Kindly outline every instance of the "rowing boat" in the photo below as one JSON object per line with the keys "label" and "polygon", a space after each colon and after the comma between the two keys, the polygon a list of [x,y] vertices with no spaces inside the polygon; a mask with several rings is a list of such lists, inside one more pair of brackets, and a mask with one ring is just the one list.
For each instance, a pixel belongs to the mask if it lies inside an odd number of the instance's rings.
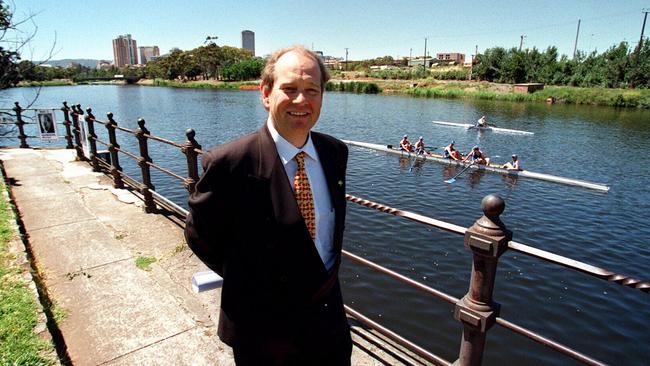
{"label": "rowing boat", "polygon": [[511,133],[520,134],[532,135],[535,133],[526,131],[510,129],[494,127],[492,126],[482,127],[470,124],[459,123],[440,121],[431,121],[435,124],[456,127],[463,127],[467,129],[473,129],[486,131],[489,130],[497,132]]}
{"label": "rowing boat", "polygon": [[[492,164],[488,166],[473,164],[470,169],[483,170],[504,175],[508,175],[531,178],[545,181],[575,186],[582,187],[604,192],[608,192],[610,188],[606,185],[580,180],[533,172],[528,170],[514,171],[501,168],[499,166]],[[470,163],[464,163],[460,161],[449,159],[437,154],[419,155],[415,153],[403,151],[397,148],[393,148],[392,145],[383,145],[347,140],[343,140],[346,144],[350,145],[393,154],[419,158],[447,165],[470,166]]]}

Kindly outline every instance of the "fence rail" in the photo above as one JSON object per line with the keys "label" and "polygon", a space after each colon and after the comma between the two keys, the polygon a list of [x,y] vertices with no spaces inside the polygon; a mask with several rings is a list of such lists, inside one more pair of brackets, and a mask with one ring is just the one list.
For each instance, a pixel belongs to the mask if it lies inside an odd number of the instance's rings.
{"label": "fence rail", "polygon": [[[473,262],[469,291],[460,299],[428,286],[345,250],[343,254],[346,258],[396,279],[405,284],[454,305],[454,318],[462,324],[463,333],[458,358],[453,364],[464,365],[481,365],[487,333],[494,323],[583,363],[591,365],[603,365],[603,363],[568,347],[500,317],[500,307],[492,298],[499,256],[509,249],[604,280],[650,293],[650,282],[634,278],[529,246],[512,240],[512,233],[499,218],[505,207],[505,203],[499,196],[489,195],[482,200],[483,216],[468,228],[346,194],[346,199],[355,204],[462,236],[466,248],[472,252]],[[76,149],[76,159],[89,162],[95,171],[104,171],[110,173],[116,188],[127,186],[137,191],[145,203],[144,210],[148,213],[158,212],[159,208],[164,208],[184,217],[187,211],[156,192],[151,180],[150,167],[181,181],[189,192],[193,192],[198,178],[198,156],[204,152],[195,139],[195,132],[191,129],[186,130],[186,142],[179,143],[153,135],[146,127],[144,118],[137,121],[138,128],[132,130],[119,126],[111,113],[107,113],[107,122],[96,119],[90,107],[83,112],[80,104],[69,106],[63,102],[66,149]],[[148,152],[149,140],[177,148],[185,155],[187,164],[186,177],[176,173],[153,162]],[[347,305],[345,310],[349,315],[435,364],[446,365],[452,364],[381,325],[376,323]],[[20,139],[20,148],[29,147],[23,127],[26,123],[22,117],[23,110],[17,101],[13,109],[18,135],[12,137]],[[134,160],[141,169],[141,181],[125,174],[119,162],[120,154]],[[116,131],[132,136],[138,141],[139,153],[134,153],[121,148],[117,141]],[[107,130],[109,142],[99,139],[95,133],[95,124],[104,126]],[[111,158],[105,159],[98,156],[97,143],[107,147]],[[84,147],[87,143],[89,156],[84,155]]]}

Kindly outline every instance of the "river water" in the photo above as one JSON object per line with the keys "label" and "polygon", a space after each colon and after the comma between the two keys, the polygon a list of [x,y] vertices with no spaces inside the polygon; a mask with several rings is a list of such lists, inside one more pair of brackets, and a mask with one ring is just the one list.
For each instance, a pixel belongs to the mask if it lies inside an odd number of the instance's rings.
{"label": "river water", "polygon": [[[395,145],[404,133],[414,140],[421,134],[429,146],[441,147],[453,139],[462,152],[477,144],[496,161],[507,161],[512,153],[518,154],[526,170],[603,183],[612,187],[608,193],[523,178],[515,179],[485,172],[466,171],[453,185],[443,181],[458,170],[433,163],[416,163],[411,172],[411,162],[397,156],[351,147],[348,171],[347,193],[467,227],[481,216],[480,203],[485,194],[496,193],[506,200],[506,209],[502,217],[516,241],[640,279],[649,279],[650,241],[650,174],[645,151],[650,150],[650,112],[641,110],[485,101],[419,99],[407,97],[327,93],[317,130],[345,139]],[[501,316],[609,364],[650,365],[650,296],[638,290],[616,285],[511,251],[504,254],[499,263],[494,299],[502,305]],[[105,120],[105,113],[112,110],[119,125],[134,129],[138,118],[143,116],[150,131],[156,135],[182,143],[185,129],[195,128],[198,142],[207,148],[253,131],[264,123],[266,116],[256,91],[221,91],[129,86],[44,87],[34,107],[60,107],[63,100],[92,107],[96,118]],[[345,249],[459,298],[467,292],[472,257],[463,246],[463,238],[348,203]],[[439,355],[452,361],[457,357],[461,326],[452,318],[453,306],[405,287],[387,277],[344,260],[341,276],[347,304]],[[573,364],[573,360],[497,326],[489,332],[484,360],[486,365]],[[474,131],[431,124],[432,120],[471,123],[483,115],[502,127],[535,132],[534,136]],[[180,151],[151,143],[150,152],[154,161],[185,176],[186,163]],[[158,191],[184,206],[187,197],[181,183],[154,171],[153,182]],[[37,91],[33,87],[0,91],[2,109],[19,100],[24,107]],[[117,134],[121,146],[137,153],[135,139]],[[124,156],[120,160],[126,172],[139,178],[137,166]],[[100,138],[106,139],[104,129],[100,127]],[[50,145],[31,140],[32,145]],[[57,123],[63,119],[59,110]]]}

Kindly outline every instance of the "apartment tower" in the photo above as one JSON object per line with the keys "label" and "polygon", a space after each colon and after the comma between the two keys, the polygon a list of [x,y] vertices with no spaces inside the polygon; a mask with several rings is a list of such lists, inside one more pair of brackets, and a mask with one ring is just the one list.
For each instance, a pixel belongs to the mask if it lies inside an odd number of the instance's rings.
{"label": "apartment tower", "polygon": [[255,33],[249,30],[245,30],[241,32],[241,41],[242,45],[241,48],[248,50],[252,53],[252,56],[255,56]]}
{"label": "apartment tower", "polygon": [[136,40],[132,39],[130,33],[125,35],[121,35],[117,38],[112,41],[113,42],[114,62],[116,67],[122,67],[126,65],[134,65],[138,64],[137,44]]}

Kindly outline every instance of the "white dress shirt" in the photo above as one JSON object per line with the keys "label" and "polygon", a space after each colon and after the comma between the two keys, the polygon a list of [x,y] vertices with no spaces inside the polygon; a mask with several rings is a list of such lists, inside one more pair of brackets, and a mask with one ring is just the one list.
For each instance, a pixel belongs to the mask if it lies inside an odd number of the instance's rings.
{"label": "white dress shirt", "polygon": [[328,272],[334,264],[335,258],[333,251],[333,237],[335,222],[335,215],[330,196],[324,172],[320,163],[319,157],[311,138],[311,133],[308,137],[307,143],[300,149],[297,148],[281,136],[274,127],[270,116],[267,122],[267,126],[274,141],[281,161],[283,165],[290,184],[293,190],[293,182],[297,168],[297,164],[294,158],[299,152],[304,151],[306,155],[304,160],[306,173],[308,177],[314,201],[314,205],[316,225],[316,231],[315,246]]}

